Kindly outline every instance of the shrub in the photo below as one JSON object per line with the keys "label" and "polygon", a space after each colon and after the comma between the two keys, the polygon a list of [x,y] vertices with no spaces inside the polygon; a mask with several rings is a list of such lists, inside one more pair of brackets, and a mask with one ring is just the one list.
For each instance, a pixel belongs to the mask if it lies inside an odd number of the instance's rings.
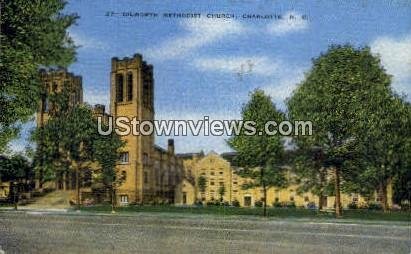
{"label": "shrub", "polygon": [[293,201],[288,201],[290,202],[286,202],[285,205],[286,208],[296,208],[295,202]]}
{"label": "shrub", "polygon": [[358,209],[368,209],[368,204],[366,203],[361,203],[358,205]]}
{"label": "shrub", "polygon": [[154,200],[151,200],[149,201],[145,204],[152,206],[158,205],[156,204],[158,203]]}
{"label": "shrub", "polygon": [[255,202],[254,206],[257,207],[262,207],[263,205],[263,201],[259,200]]}
{"label": "shrub", "polygon": [[282,203],[281,203],[277,200],[273,203],[273,207],[278,208],[284,207],[282,205]]}
{"label": "shrub", "polygon": [[240,202],[239,201],[235,199],[235,200],[232,201],[232,206],[236,207],[240,207]]}
{"label": "shrub", "polygon": [[308,204],[306,206],[307,209],[317,209],[317,207],[315,203],[316,202],[308,202]]}
{"label": "shrub", "polygon": [[200,200],[196,200],[194,204],[195,206],[199,206],[199,207],[203,206],[203,202]]}
{"label": "shrub", "polygon": [[224,206],[229,206],[229,202],[227,201],[223,201],[219,203],[221,204],[219,205]]}
{"label": "shrub", "polygon": [[357,203],[351,202],[353,203],[349,203],[348,206],[349,209],[357,209],[358,207]]}
{"label": "shrub", "polygon": [[206,206],[214,206],[215,202],[214,204],[214,201],[207,201],[206,204]]}
{"label": "shrub", "polygon": [[221,203],[217,200],[209,200],[211,201],[207,201],[206,205],[209,206],[219,206],[220,204]]}
{"label": "shrub", "polygon": [[371,210],[382,210],[382,207],[380,203],[372,202],[368,204],[368,209]]}

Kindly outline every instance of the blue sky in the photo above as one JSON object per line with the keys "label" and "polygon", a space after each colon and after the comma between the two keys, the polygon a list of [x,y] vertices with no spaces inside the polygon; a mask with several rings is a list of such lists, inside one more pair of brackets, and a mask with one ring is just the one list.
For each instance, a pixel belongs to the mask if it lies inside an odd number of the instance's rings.
{"label": "blue sky", "polygon": [[[357,46],[369,45],[374,53],[379,54],[387,71],[394,76],[393,86],[400,93],[411,94],[411,2],[398,0],[376,1],[333,1],[317,0],[313,1],[275,0],[250,1],[245,0],[207,1],[165,1],[107,0],[95,1],[78,0],[69,2],[66,12],[76,12],[80,17],[78,24],[70,29],[70,33],[76,44],[82,47],[78,48],[77,62],[69,67],[70,71],[83,76],[84,99],[91,104],[99,103],[108,105],[110,61],[111,57],[129,57],[136,53],[141,53],[146,61],[154,65],[156,119],[201,119],[206,115],[216,119],[239,119],[242,104],[247,102],[249,92],[259,87],[269,93],[279,108],[284,109],[284,100],[304,77],[304,72],[310,68],[311,60],[327,50],[328,45],[349,43]],[[229,151],[223,137],[176,137],[176,152],[186,152],[203,150],[220,152]],[[193,19],[161,18],[163,12],[190,13],[234,13],[237,19]],[[151,18],[123,17],[119,14],[112,17],[105,16],[107,11],[122,12],[157,12],[161,17]],[[286,18],[279,20],[243,19],[241,14],[279,14],[285,17],[292,15],[296,17],[293,21]],[[28,128],[25,128],[21,139],[13,143],[13,149],[18,150],[23,147]],[[167,137],[158,137],[156,143],[165,146]],[[306,15],[309,19],[303,19],[301,15]]]}

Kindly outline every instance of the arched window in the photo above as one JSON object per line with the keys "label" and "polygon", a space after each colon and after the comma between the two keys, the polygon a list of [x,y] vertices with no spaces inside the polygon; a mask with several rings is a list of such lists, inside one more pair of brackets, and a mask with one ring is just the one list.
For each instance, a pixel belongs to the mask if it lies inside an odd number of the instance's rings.
{"label": "arched window", "polygon": [[118,102],[122,102],[123,100],[123,91],[124,91],[123,87],[124,83],[124,79],[122,74],[116,74],[116,101]]}
{"label": "arched window", "polygon": [[132,73],[128,73],[127,76],[127,101],[131,101],[133,97],[133,75]]}

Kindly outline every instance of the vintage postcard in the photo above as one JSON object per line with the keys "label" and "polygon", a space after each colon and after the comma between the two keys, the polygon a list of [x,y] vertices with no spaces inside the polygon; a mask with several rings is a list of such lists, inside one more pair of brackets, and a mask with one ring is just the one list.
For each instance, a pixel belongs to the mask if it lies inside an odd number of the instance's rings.
{"label": "vintage postcard", "polygon": [[379,253],[411,253],[411,4],[410,0],[345,1],[303,0],[184,0],[178,1],[162,0],[0,0],[1,19],[0,44],[0,254],[21,253]]}

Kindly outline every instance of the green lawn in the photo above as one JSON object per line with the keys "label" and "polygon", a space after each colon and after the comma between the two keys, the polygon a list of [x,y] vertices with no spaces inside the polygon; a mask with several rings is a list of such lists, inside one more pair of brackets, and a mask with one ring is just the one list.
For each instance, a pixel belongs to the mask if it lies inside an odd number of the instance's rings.
{"label": "green lawn", "polygon": [[[116,212],[120,213],[141,212],[145,212],[154,213],[158,212],[167,213],[177,213],[200,214],[225,215],[223,216],[236,215],[262,216],[263,212],[263,208],[244,208],[219,206],[197,207],[160,206],[128,206],[124,207],[120,207],[116,208]],[[411,221],[411,215],[409,211],[399,211],[384,213],[382,211],[366,210],[361,210],[345,210],[342,218],[347,219],[373,220],[396,221]],[[314,210],[290,208],[268,208],[267,211],[269,217],[292,218],[324,218],[329,219],[334,218],[334,214],[331,212],[319,212]],[[82,207],[81,211],[110,213],[112,208],[108,205],[97,205],[99,206]]]}

